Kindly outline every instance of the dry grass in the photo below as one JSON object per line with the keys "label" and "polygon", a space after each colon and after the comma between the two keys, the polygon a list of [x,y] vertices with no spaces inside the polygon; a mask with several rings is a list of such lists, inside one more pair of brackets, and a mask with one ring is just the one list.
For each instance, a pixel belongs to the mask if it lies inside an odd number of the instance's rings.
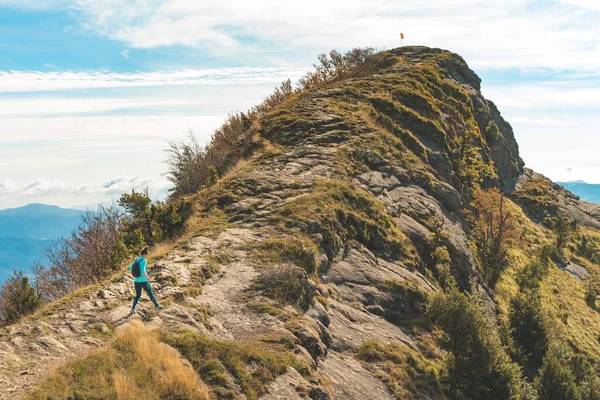
{"label": "dry grass", "polygon": [[175,337],[165,331],[163,339],[181,352],[189,361],[202,378],[212,389],[218,398],[239,398],[233,394],[239,390],[249,399],[257,399],[267,392],[267,385],[279,376],[287,372],[289,367],[294,368],[304,375],[310,374],[310,366],[299,360],[289,350],[294,341],[277,339],[275,344],[271,338],[265,342],[257,341],[248,341],[230,342],[217,340],[187,332]]}
{"label": "dry grass", "polygon": [[542,296],[545,309],[549,311],[555,322],[553,326],[554,334],[566,340],[576,349],[584,352],[600,361],[600,314],[587,305],[585,299],[586,282],[577,281],[570,273],[552,267],[542,286]]}
{"label": "dry grass", "polygon": [[110,347],[70,363],[51,374],[49,378],[33,391],[29,398],[34,399],[63,398],[108,399],[125,400],[142,398],[147,400],[172,399],[206,400],[210,398],[209,391],[194,371],[185,364],[178,352],[169,346],[160,342],[155,334],[145,329],[141,322],[136,321],[126,325],[118,332],[117,338]]}
{"label": "dry grass", "polygon": [[117,400],[131,400],[135,399],[138,394],[135,378],[129,375],[120,372],[113,374],[113,378],[117,395]]}

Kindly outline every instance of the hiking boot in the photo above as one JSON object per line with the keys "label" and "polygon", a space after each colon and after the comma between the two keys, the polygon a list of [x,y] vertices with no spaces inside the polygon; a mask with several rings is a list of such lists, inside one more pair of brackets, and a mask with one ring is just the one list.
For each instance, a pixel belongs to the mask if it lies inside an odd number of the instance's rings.
{"label": "hiking boot", "polygon": [[159,305],[155,306],[155,309],[160,310],[158,309],[163,309],[164,307],[162,305]]}
{"label": "hiking boot", "polygon": [[136,312],[136,310],[135,309],[131,309],[130,312],[130,314],[135,314]]}

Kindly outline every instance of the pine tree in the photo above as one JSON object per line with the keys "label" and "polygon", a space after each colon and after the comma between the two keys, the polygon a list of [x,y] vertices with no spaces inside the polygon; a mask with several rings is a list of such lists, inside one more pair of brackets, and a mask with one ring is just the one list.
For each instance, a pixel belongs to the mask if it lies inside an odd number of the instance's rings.
{"label": "pine tree", "polygon": [[22,271],[14,270],[12,275],[4,284],[0,290],[0,324],[7,325],[14,323],[22,317],[31,313],[39,307],[41,303],[41,299],[36,293],[35,289],[30,285],[29,280]]}

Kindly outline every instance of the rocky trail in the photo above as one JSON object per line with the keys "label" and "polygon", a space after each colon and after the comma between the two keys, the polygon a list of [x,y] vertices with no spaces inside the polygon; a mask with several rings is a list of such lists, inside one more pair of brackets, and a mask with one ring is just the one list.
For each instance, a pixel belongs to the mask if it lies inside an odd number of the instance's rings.
{"label": "rocky trail", "polygon": [[[249,290],[261,267],[249,260],[247,246],[265,237],[259,232],[245,228],[229,228],[215,238],[195,237],[180,245],[150,267],[150,274],[157,300],[167,304],[164,310],[155,311],[144,293],[136,315],[129,314],[133,291],[128,273],[123,274],[108,285],[74,295],[67,301],[58,303],[52,310],[7,328],[0,338],[0,399],[11,399],[23,397],[54,368],[103,346],[112,338],[112,331],[130,321],[140,319],[149,328],[165,328],[171,331],[189,330],[221,340],[247,340],[254,336],[290,334],[282,321],[268,314],[260,314],[248,308]],[[382,382],[365,369],[353,357],[353,352],[364,339],[378,337],[383,340],[400,341],[415,347],[411,339],[401,329],[368,312],[362,307],[350,306],[342,302],[332,301],[327,310],[319,303],[304,315],[313,322],[299,337],[305,347],[298,347],[297,357],[312,364],[321,375],[328,378],[333,398],[360,398],[387,399],[392,397]],[[298,399],[300,390],[309,391],[316,389],[294,370],[288,372],[271,383],[267,399]],[[206,267],[210,257],[225,252],[232,262],[222,266],[204,285],[200,295],[190,295],[185,291],[193,285],[193,276],[201,269]],[[297,310],[287,306],[286,312],[297,314]],[[328,337],[331,342],[325,345],[320,337]],[[310,352],[319,354],[317,363]],[[324,320],[328,328],[323,325],[319,320]],[[319,388],[323,394],[326,388]]]}

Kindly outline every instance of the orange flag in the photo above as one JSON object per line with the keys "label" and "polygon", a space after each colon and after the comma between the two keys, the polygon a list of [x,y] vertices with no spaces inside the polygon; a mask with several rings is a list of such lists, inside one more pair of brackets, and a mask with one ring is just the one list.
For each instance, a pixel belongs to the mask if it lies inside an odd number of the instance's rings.
{"label": "orange flag", "polygon": [[404,39],[404,34],[402,33],[400,33],[400,38],[403,39]]}

